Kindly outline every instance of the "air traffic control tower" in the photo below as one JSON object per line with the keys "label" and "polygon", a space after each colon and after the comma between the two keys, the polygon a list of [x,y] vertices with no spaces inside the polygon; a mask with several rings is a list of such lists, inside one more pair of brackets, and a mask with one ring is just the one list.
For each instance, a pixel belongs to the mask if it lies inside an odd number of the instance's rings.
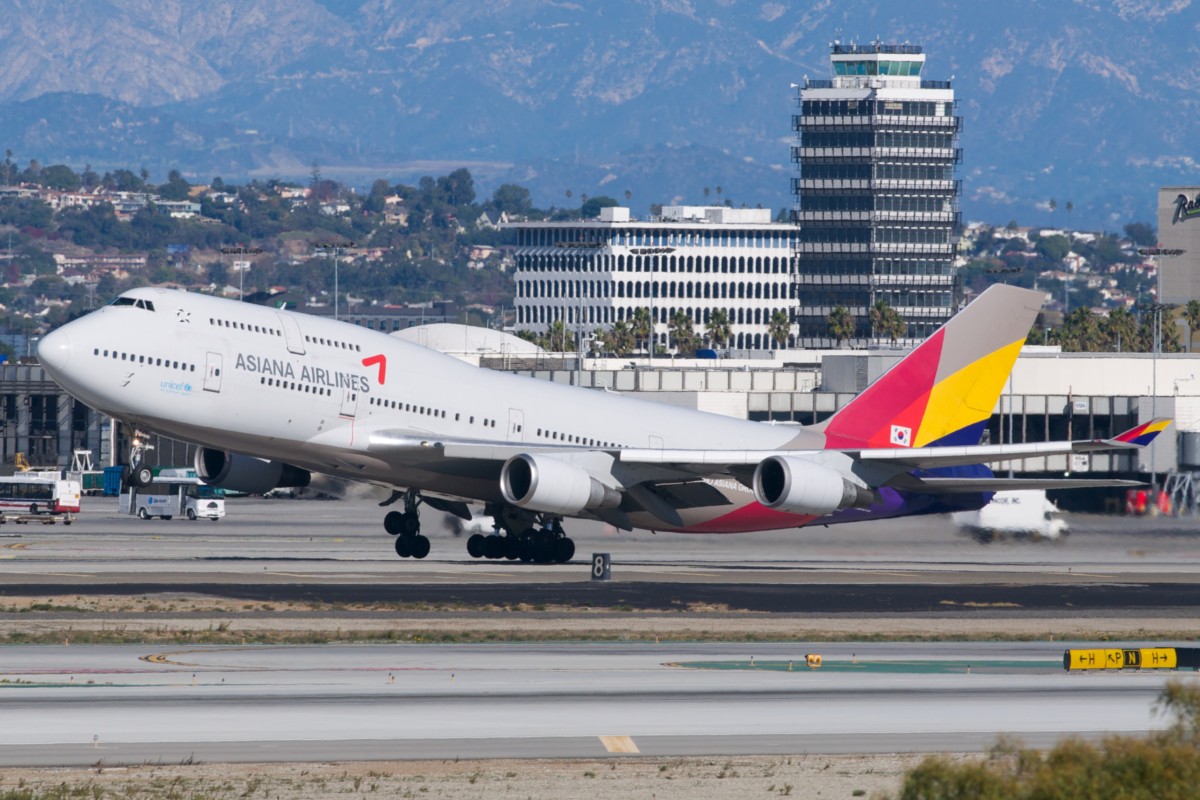
{"label": "air traffic control tower", "polygon": [[955,310],[954,244],[960,220],[958,205],[961,186],[954,173],[962,155],[957,142],[961,127],[951,82],[922,79],[926,57],[921,46],[872,43],[863,45],[834,43],[831,47],[832,79],[808,79],[799,88],[799,113],[792,119],[797,138],[792,157],[800,176],[793,179],[794,219],[799,225],[793,268],[793,301],[799,347],[832,347],[828,318],[834,307],[845,306],[857,321],[851,345],[886,342],[887,337],[871,329],[869,309],[883,299],[907,321],[906,341],[920,341],[946,322]]}

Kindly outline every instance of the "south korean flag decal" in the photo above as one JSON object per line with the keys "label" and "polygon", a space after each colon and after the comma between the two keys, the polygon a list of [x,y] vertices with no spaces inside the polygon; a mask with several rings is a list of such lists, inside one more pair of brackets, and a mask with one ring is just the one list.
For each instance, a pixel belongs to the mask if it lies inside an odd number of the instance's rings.
{"label": "south korean flag decal", "polygon": [[911,428],[898,425],[892,425],[890,432],[890,442],[895,445],[905,447],[911,447],[912,439],[912,433]]}

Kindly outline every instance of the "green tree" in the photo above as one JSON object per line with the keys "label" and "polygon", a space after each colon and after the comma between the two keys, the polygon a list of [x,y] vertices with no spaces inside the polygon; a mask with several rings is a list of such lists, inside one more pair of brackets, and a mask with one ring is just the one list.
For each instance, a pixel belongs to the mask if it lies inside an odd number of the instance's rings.
{"label": "green tree", "polygon": [[1182,317],[1186,320],[1188,327],[1188,337],[1186,350],[1192,353],[1195,336],[1200,326],[1200,300],[1191,300],[1187,302],[1182,311]]}
{"label": "green tree", "polygon": [[696,349],[698,339],[692,318],[686,311],[679,310],[671,318],[669,324],[669,333],[679,355],[692,355]]}
{"label": "green tree", "polygon": [[552,322],[545,337],[545,349],[552,352],[575,352],[575,336],[567,328],[563,321],[559,319]]}
{"label": "green tree", "polygon": [[778,348],[782,349],[787,347],[789,342],[791,326],[788,312],[782,309],[778,309],[772,313],[768,323],[768,334],[770,339],[775,343]]}
{"label": "green tree", "polygon": [[1127,237],[1136,245],[1140,247],[1153,247],[1157,242],[1157,236],[1154,227],[1150,223],[1142,222],[1134,222],[1124,225],[1124,231]]}
{"label": "green tree", "polygon": [[66,165],[58,164],[46,167],[42,170],[41,181],[45,187],[62,191],[75,191],[80,187],[81,183],[80,177]]}
{"label": "green tree", "polygon": [[[1160,352],[1165,353],[1182,352],[1182,343],[1178,326],[1175,321],[1176,308],[1169,307],[1161,310],[1160,315]],[[1153,352],[1155,347],[1155,313],[1151,310],[1144,310],[1141,317],[1141,324],[1139,330],[1140,348],[1142,352]]]}
{"label": "green tree", "polygon": [[172,168],[168,175],[168,181],[158,187],[158,193],[164,200],[179,201],[186,200],[190,194],[191,186],[182,176],[178,170]]}
{"label": "green tree", "polygon": [[1129,352],[1139,350],[1138,331],[1138,322],[1135,316],[1124,306],[1111,310],[1103,325],[1104,336],[1106,342],[1105,349],[1114,352]]}
{"label": "green tree", "polygon": [[644,307],[634,309],[631,328],[638,349],[648,348],[648,344],[652,335],[653,327],[649,308]]}
{"label": "green tree", "polygon": [[1108,341],[1099,319],[1088,307],[1079,307],[1070,313],[1064,321],[1061,333],[1060,343],[1064,351],[1077,352],[1095,352],[1103,350]]}
{"label": "green tree", "polygon": [[445,193],[446,203],[456,207],[472,204],[475,199],[475,191],[473,179],[470,172],[465,168],[461,168],[452,172],[448,175],[438,180],[439,186]]}
{"label": "green tree", "polygon": [[532,207],[531,195],[527,188],[514,184],[503,184],[494,191],[491,203],[492,207],[497,211],[505,212],[511,215],[523,215],[528,214]]}
{"label": "green tree", "polygon": [[732,327],[728,312],[724,309],[715,309],[711,313],[705,327],[707,338],[712,346],[718,348],[726,346],[732,338]]}
{"label": "green tree", "polygon": [[856,327],[856,320],[847,307],[837,306],[832,310],[827,319],[828,332],[835,340],[838,346],[854,335]]}
{"label": "green tree", "polygon": [[1064,236],[1056,234],[1055,235],[1039,237],[1035,245],[1035,250],[1046,258],[1053,262],[1059,262],[1069,253],[1071,248],[1069,240]]}
{"label": "green tree", "polygon": [[623,357],[635,349],[636,342],[634,334],[629,325],[623,321],[619,321],[613,324],[612,328],[602,333],[600,339],[603,350],[618,357]]}
{"label": "green tree", "polygon": [[881,299],[876,301],[869,312],[869,319],[875,338],[888,338],[892,344],[906,332],[907,324],[898,311],[891,307],[886,300]]}
{"label": "green tree", "polygon": [[619,205],[618,201],[613,198],[606,196],[587,197],[585,194],[581,211],[582,217],[588,219],[598,217],[602,208],[609,207],[614,207]]}

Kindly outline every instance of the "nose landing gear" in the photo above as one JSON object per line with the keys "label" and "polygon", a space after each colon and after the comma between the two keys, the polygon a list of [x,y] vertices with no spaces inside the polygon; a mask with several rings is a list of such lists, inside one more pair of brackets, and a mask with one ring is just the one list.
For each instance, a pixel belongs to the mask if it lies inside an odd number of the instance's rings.
{"label": "nose landing gear", "polygon": [[421,502],[420,494],[411,489],[403,494],[405,512],[392,511],[386,514],[384,520],[384,527],[387,532],[396,537],[395,548],[397,555],[402,558],[413,557],[421,560],[429,554],[431,547],[429,539],[420,533],[420,518],[417,510]]}

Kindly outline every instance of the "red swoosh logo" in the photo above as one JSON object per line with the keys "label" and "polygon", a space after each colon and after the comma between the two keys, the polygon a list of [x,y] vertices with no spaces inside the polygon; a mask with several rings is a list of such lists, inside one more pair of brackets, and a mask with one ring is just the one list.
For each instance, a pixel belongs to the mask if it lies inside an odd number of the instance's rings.
{"label": "red swoosh logo", "polygon": [[378,383],[384,386],[386,374],[386,356],[382,354],[371,356],[362,360],[362,365],[367,368],[378,364]]}

